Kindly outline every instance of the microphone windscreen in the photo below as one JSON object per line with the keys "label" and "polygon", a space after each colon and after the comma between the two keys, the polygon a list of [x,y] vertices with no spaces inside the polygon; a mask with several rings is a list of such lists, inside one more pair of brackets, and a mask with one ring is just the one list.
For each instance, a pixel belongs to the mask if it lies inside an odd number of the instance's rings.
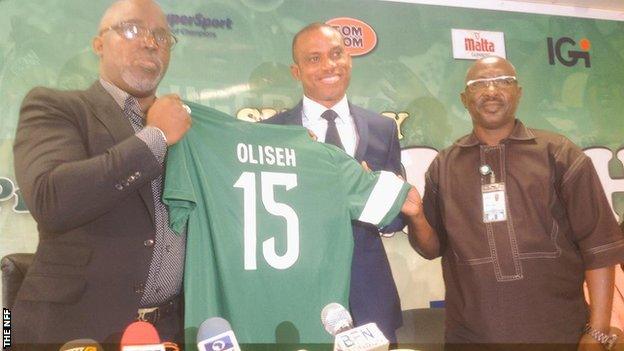
{"label": "microphone windscreen", "polygon": [[232,330],[230,323],[226,320],[222,318],[218,317],[213,317],[204,321],[200,326],[198,331],[197,340],[198,343],[202,341],[223,333]]}
{"label": "microphone windscreen", "polygon": [[350,314],[341,304],[335,303],[330,303],[323,308],[321,312],[321,321],[326,331],[333,336],[343,331],[353,328],[353,322],[352,318]]}
{"label": "microphone windscreen", "polygon": [[232,351],[241,351],[240,347],[229,322],[223,318],[217,317],[212,317],[202,323],[199,328],[197,338],[197,349],[200,351],[211,351],[215,350]]}
{"label": "microphone windscreen", "polygon": [[155,327],[151,323],[141,321],[137,321],[130,324],[125,330],[121,339],[121,346],[141,345],[145,345],[160,344],[161,342],[159,335]]}
{"label": "microphone windscreen", "polygon": [[103,351],[103,347],[96,341],[92,339],[79,339],[73,340],[68,342],[61,346],[60,351]]}

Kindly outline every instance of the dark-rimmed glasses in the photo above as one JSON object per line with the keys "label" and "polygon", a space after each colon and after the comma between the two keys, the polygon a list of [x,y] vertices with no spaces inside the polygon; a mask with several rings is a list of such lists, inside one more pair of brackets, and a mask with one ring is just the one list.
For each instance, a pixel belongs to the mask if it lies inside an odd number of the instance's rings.
{"label": "dark-rimmed glasses", "polygon": [[149,29],[136,23],[126,22],[121,22],[119,24],[105,28],[100,31],[100,35],[106,31],[113,30],[122,37],[130,41],[138,39],[148,39],[150,35],[159,47],[171,49],[177,42],[177,38],[166,29],[162,28]]}

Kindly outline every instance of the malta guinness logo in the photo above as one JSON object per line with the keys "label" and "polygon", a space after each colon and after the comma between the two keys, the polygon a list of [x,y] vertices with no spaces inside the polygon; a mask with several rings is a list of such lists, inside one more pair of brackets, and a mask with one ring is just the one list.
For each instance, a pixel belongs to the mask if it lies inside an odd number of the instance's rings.
{"label": "malta guinness logo", "polygon": [[495,43],[485,38],[480,37],[479,33],[475,33],[474,38],[467,37],[464,39],[465,45],[465,50],[468,51],[481,52],[493,54],[495,51]]}
{"label": "malta guinness logo", "polygon": [[591,47],[591,43],[588,39],[584,38],[579,41],[578,46],[581,50],[565,50],[568,48],[573,48],[577,46],[577,44],[572,38],[566,37],[562,37],[555,41],[552,37],[548,37],[547,41],[549,62],[551,66],[556,64],[555,59],[562,64],[569,67],[575,66],[579,60],[583,61],[586,68],[591,67],[589,51]]}
{"label": "malta guinness logo", "polygon": [[493,32],[480,30],[464,29],[456,29],[452,28],[451,32],[453,52],[454,59],[465,59],[474,60],[493,55],[501,57],[506,57],[504,36],[504,32]]}

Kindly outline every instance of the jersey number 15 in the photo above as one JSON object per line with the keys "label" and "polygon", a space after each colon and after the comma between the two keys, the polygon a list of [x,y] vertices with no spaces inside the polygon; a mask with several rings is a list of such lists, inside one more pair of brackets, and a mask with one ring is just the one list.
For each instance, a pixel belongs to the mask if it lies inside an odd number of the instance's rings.
{"label": "jersey number 15", "polygon": [[[271,215],[283,217],[286,221],[286,252],[282,255],[277,255],[275,247],[275,238],[271,237],[263,242],[262,249],[263,257],[269,265],[277,269],[286,269],[292,266],[297,260],[299,256],[299,219],[293,208],[284,203],[276,202],[274,198],[274,186],[284,186],[287,191],[297,186],[297,175],[292,173],[260,172],[261,199],[264,206]],[[257,217],[256,194],[256,173],[244,171],[232,187],[243,189],[244,237],[244,270],[257,270]]]}

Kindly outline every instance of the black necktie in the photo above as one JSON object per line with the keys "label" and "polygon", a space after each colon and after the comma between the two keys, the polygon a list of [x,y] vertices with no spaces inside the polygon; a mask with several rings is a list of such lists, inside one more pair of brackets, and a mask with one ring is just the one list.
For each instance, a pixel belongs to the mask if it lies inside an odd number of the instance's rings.
{"label": "black necktie", "polygon": [[325,143],[329,143],[334,145],[344,150],[344,148],[339,135],[335,122],[335,119],[339,116],[336,112],[330,109],[322,113],[321,117],[327,120],[327,129],[325,137]]}

